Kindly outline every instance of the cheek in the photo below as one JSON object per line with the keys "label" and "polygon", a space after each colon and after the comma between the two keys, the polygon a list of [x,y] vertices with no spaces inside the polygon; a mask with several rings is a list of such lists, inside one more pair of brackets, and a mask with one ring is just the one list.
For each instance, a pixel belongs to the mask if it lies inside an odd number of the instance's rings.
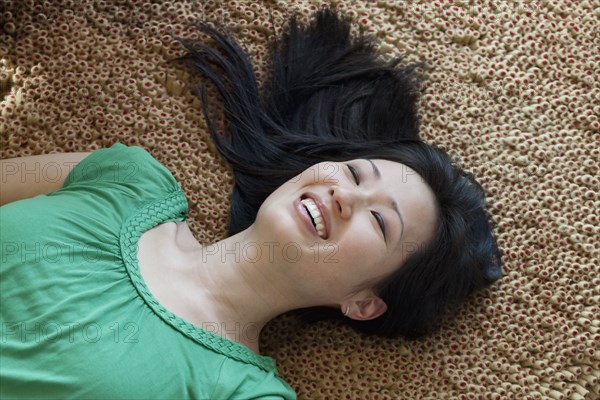
{"label": "cheek", "polygon": [[349,242],[346,247],[349,254],[354,258],[361,259],[365,258],[370,260],[375,252],[371,244],[363,240],[354,239]]}
{"label": "cheek", "polygon": [[354,235],[346,240],[342,241],[339,246],[341,256],[349,265],[347,266],[358,273],[367,273],[371,271],[376,272],[384,262],[386,253],[379,243],[374,238],[364,235]]}

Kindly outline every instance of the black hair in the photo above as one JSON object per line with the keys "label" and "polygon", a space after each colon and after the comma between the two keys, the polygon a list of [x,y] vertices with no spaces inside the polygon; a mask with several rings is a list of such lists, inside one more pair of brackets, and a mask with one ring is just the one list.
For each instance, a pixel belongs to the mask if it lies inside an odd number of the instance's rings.
{"label": "black hair", "polygon": [[388,306],[386,313],[371,321],[357,321],[342,317],[340,311],[325,307],[308,308],[302,315],[311,320],[326,318],[341,319],[361,331],[386,336],[420,337],[432,332],[438,325],[442,314],[460,304],[474,291],[500,278],[502,271],[500,256],[485,207],[485,194],[481,186],[469,175],[453,164],[446,153],[420,140],[417,110],[419,81],[414,70],[423,64],[402,65],[400,57],[385,61],[376,50],[376,41],[361,30],[355,35],[351,35],[351,21],[331,8],[318,10],[308,25],[299,24],[298,15],[292,15],[286,30],[273,40],[267,77],[260,88],[248,55],[226,29],[213,27],[201,21],[195,25],[212,39],[213,44],[177,38],[188,52],[177,60],[214,84],[223,102],[225,126],[221,134],[208,106],[205,84],[195,85],[194,90],[199,97],[210,134],[218,150],[232,166],[234,177],[228,232],[234,234],[251,226],[262,203],[276,188],[314,164],[324,161],[345,161],[357,158],[379,158],[402,163],[417,172],[431,188],[436,197],[438,220],[433,240],[417,250],[391,275],[377,284],[375,290]]}

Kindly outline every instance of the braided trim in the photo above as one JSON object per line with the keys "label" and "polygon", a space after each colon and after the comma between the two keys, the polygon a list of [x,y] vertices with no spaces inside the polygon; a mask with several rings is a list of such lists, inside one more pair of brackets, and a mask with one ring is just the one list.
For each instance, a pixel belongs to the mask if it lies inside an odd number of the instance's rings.
{"label": "braided trim", "polygon": [[187,213],[187,199],[178,187],[174,192],[163,198],[144,206],[136,213],[128,218],[123,225],[120,232],[120,245],[124,263],[134,287],[145,302],[154,312],[169,325],[196,342],[216,352],[236,360],[256,366],[268,372],[272,372],[277,375],[275,360],[269,357],[258,355],[245,346],[233,341],[210,332],[188,322],[163,307],[156,299],[149,290],[139,271],[139,267],[137,257],[138,243],[142,233],[161,223],[171,220],[184,221]]}

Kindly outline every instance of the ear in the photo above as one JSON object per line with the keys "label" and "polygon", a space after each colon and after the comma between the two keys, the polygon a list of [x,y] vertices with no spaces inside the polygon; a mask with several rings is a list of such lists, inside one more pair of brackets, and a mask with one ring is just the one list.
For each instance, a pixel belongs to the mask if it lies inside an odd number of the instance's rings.
{"label": "ear", "polygon": [[348,318],[359,320],[369,320],[374,319],[380,316],[387,311],[387,304],[380,298],[374,295],[373,295],[361,300],[357,300],[353,301],[350,305],[350,309],[348,314]]}

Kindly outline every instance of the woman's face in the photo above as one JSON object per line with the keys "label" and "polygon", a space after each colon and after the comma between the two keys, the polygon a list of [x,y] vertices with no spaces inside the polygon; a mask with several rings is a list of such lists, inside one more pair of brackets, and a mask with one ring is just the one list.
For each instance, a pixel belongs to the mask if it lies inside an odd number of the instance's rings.
{"label": "woman's face", "polygon": [[258,212],[254,227],[263,241],[270,241],[274,262],[285,266],[299,285],[306,285],[307,294],[321,298],[328,304],[341,304],[340,300],[362,291],[372,289],[375,284],[401,266],[406,258],[431,240],[436,222],[435,198],[429,187],[415,171],[400,163],[379,159],[357,159],[346,162],[323,162],[315,165],[284,184],[272,193],[265,201]]}

